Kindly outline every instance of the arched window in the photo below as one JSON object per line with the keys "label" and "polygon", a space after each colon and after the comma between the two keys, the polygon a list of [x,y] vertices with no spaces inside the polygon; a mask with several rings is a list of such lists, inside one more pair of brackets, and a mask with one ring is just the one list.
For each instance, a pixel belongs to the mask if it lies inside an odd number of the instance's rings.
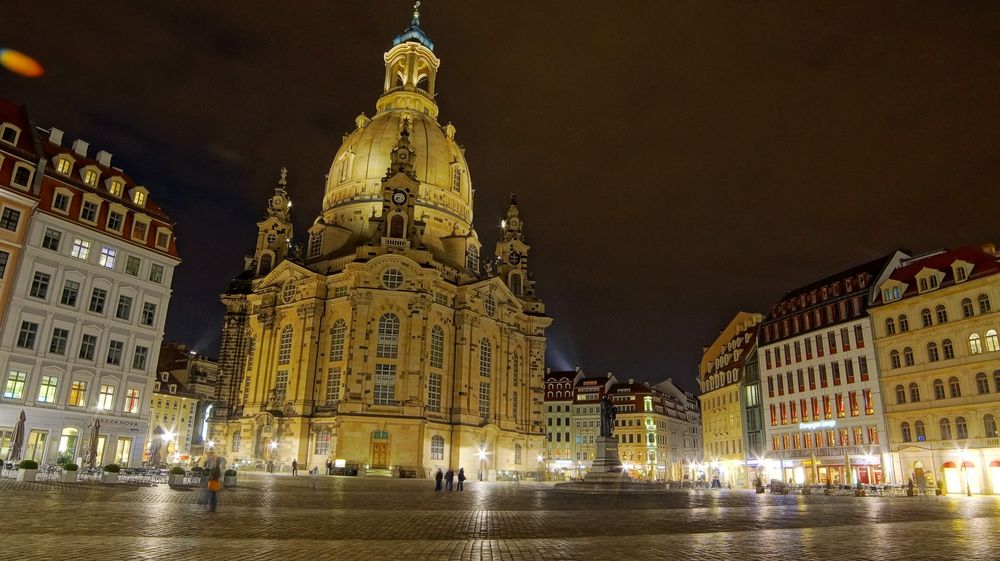
{"label": "arched window", "polygon": [[890,360],[892,369],[900,368],[901,365],[900,360],[900,353],[896,350],[892,350],[890,353]]}
{"label": "arched window", "polygon": [[898,319],[899,327],[900,332],[908,332],[909,328],[908,323],[908,318],[905,314],[901,314]]}
{"label": "arched window", "polygon": [[910,401],[915,403],[920,401],[920,390],[918,385],[914,382],[909,385]]}
{"label": "arched window", "polygon": [[941,440],[952,440],[952,434],[950,421],[946,418],[942,418],[939,423],[940,435]]}
{"label": "arched window", "polygon": [[436,435],[431,438],[431,460],[444,460],[444,439],[441,435]]}
{"label": "arched window", "polygon": [[389,238],[404,238],[404,230],[405,220],[401,215],[397,214],[390,219]]}
{"label": "arched window", "polygon": [[978,354],[982,352],[982,346],[980,337],[978,333],[974,333],[969,336],[969,346],[971,354]]}
{"label": "arched window", "polygon": [[977,373],[975,378],[976,382],[977,392],[981,395],[989,393],[989,385],[987,377],[985,373],[981,372]]}
{"label": "arched window", "polygon": [[520,364],[519,354],[516,350],[513,354],[512,359],[511,372],[512,370],[512,383],[516,388],[519,384]]}
{"label": "arched window", "polygon": [[947,311],[944,305],[938,304],[935,309],[936,314],[938,323],[944,323],[948,321]]}
{"label": "arched window", "polygon": [[898,385],[895,387],[896,399],[897,404],[906,404],[906,394],[905,389],[902,385]]}
{"label": "arched window", "polygon": [[948,382],[949,386],[950,398],[956,398],[961,396],[961,392],[960,385],[959,381],[957,377],[950,377]]}
{"label": "arched window", "polygon": [[979,305],[980,313],[987,313],[991,311],[991,306],[989,297],[985,294],[980,294],[977,298]]}
{"label": "arched window", "polygon": [[514,444],[514,464],[522,464],[522,448],[520,444]]}
{"label": "arched window", "polygon": [[932,325],[932,316],[930,310],[925,308],[921,312],[922,327],[928,327]]}
{"label": "arched window", "polygon": [[933,383],[934,395],[934,399],[944,399],[945,397],[944,383],[939,379],[935,379]]}
{"label": "arched window", "polygon": [[927,349],[928,357],[929,362],[935,362],[939,360],[939,353],[938,348],[936,343],[932,342],[927,345]]}
{"label": "arched window", "polygon": [[290,363],[293,337],[293,327],[290,325],[286,325],[282,330],[280,334],[278,353],[278,365],[286,365]]}
{"label": "arched window", "polygon": [[490,341],[486,338],[482,338],[480,346],[480,375],[486,377],[490,376],[492,368],[492,362],[491,358],[492,352],[492,347]]}
{"label": "arched window", "polygon": [[521,297],[523,294],[523,283],[521,274],[513,271],[510,275],[510,284],[511,292],[516,296]]}
{"label": "arched window", "polygon": [[443,368],[444,342],[444,331],[440,326],[436,325],[432,328],[431,337],[430,360],[430,366],[433,368]]}
{"label": "arched window", "polygon": [[389,312],[381,316],[378,323],[378,336],[376,356],[380,358],[397,358],[398,350],[398,339],[400,331],[400,321],[398,316],[393,313]]}
{"label": "arched window", "polygon": [[994,391],[998,393],[1000,393],[1000,370],[996,370],[993,374],[994,384]]}
{"label": "arched window", "polygon": [[951,359],[955,358],[954,350],[952,342],[949,338],[942,341],[942,347],[944,359]]}
{"label": "arched window", "polygon": [[990,414],[986,414],[983,418],[984,429],[985,437],[990,438],[994,438],[998,436],[996,421],[994,415]]}
{"label": "arched window", "polygon": [[970,298],[966,298],[961,301],[962,311],[965,318],[972,317],[974,314],[974,310],[972,301]]}
{"label": "arched window", "polygon": [[996,329],[991,329],[986,332],[986,350],[989,352],[994,352],[1000,350],[1000,341],[998,341],[998,337]]}
{"label": "arched window", "polygon": [[259,259],[258,274],[263,275],[267,273],[271,270],[272,264],[272,258],[270,254],[262,254]]}
{"label": "arched window", "polygon": [[965,418],[961,416],[955,418],[956,434],[958,440],[964,440],[968,439],[968,428],[967,423]]}
{"label": "arched window", "polygon": [[914,366],[914,360],[913,351],[911,347],[905,347],[903,351],[904,365],[907,366]]}
{"label": "arched window", "polygon": [[910,426],[908,422],[902,422],[900,428],[901,428],[902,440],[904,442],[911,442],[912,440],[911,430]]}
{"label": "arched window", "polygon": [[926,439],[925,427],[923,422],[918,420],[914,425],[915,436],[917,441],[925,441]]}
{"label": "arched window", "polygon": [[895,322],[892,317],[885,319],[885,326],[887,335],[894,335],[896,331]]}
{"label": "arched window", "polygon": [[329,361],[339,361],[343,360],[346,329],[346,322],[342,319],[337,319],[330,331],[331,338],[330,342]]}

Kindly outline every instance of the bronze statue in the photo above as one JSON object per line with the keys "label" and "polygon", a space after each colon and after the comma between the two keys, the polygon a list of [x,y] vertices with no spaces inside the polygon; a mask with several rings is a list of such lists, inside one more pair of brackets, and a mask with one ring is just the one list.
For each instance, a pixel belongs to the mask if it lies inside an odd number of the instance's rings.
{"label": "bronze statue", "polygon": [[612,437],[614,429],[616,416],[616,410],[609,397],[606,394],[601,401],[601,414],[600,437]]}

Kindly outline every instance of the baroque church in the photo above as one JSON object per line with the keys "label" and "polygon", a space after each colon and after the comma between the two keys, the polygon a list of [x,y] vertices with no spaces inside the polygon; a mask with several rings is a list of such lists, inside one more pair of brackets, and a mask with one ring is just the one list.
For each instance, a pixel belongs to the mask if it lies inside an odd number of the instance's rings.
{"label": "baroque church", "polygon": [[337,151],[326,182],[321,214],[312,223],[305,248],[294,244],[285,170],[260,222],[254,252],[221,299],[225,307],[217,398],[210,430],[215,449],[233,462],[274,463],[278,469],[295,459],[302,467],[324,466],[328,460],[338,467],[373,474],[422,477],[452,466],[485,478],[538,471],[544,448],[543,382],[547,326],[552,324],[535,292],[516,198],[512,195],[493,257],[482,256],[479,238],[472,224],[474,190],[462,147],[457,143],[455,126],[439,124],[435,94],[440,63],[415,11],[410,25],[384,55],[385,83],[372,118],[361,114]]}

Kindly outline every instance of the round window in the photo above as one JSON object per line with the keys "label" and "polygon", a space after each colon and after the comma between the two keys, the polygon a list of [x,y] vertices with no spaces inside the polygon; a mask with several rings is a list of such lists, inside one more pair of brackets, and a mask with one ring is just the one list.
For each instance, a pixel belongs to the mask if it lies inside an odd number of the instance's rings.
{"label": "round window", "polygon": [[391,289],[395,289],[402,285],[403,281],[403,274],[397,269],[387,269],[382,276],[382,282],[385,287]]}
{"label": "round window", "polygon": [[283,287],[282,292],[282,297],[283,301],[287,303],[292,301],[295,295],[295,290],[296,288],[294,282],[288,280]]}

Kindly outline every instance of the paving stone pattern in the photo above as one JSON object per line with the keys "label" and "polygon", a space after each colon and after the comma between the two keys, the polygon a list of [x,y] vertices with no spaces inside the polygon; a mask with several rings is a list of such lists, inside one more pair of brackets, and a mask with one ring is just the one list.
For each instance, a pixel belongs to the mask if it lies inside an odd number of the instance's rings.
{"label": "paving stone pattern", "polygon": [[6,559],[187,559],[366,560],[399,559],[470,560],[783,559],[803,558],[844,560],[997,559],[1000,548],[1000,497],[942,497],[900,498],[767,495],[725,490],[612,495],[559,493],[549,485],[469,482],[465,492],[433,493],[433,481],[253,475],[241,476],[239,486],[223,491],[218,512],[206,513],[201,489],[74,483],[24,483],[0,479],[0,506],[3,516],[0,550]]}

